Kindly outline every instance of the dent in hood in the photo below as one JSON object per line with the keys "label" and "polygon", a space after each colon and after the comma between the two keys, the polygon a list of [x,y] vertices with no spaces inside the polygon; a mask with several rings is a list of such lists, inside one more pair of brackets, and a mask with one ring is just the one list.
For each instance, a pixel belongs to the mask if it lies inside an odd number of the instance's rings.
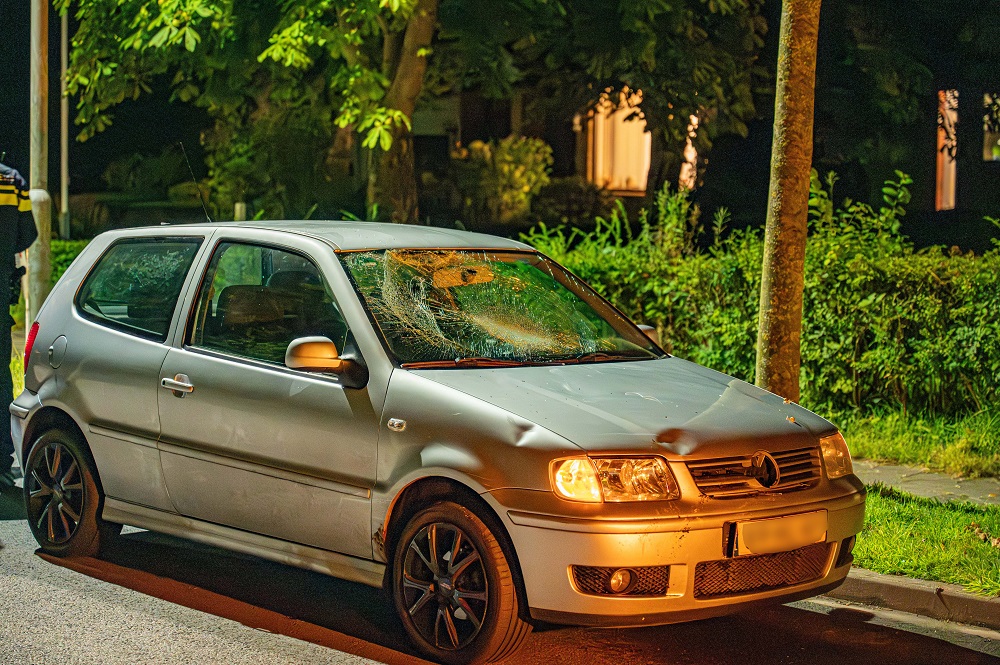
{"label": "dent in hood", "polygon": [[512,412],[565,438],[588,451],[646,450],[682,456],[710,457],[747,454],[762,448],[778,450],[815,445],[818,435],[835,429],[831,423],[799,406],[745,382],[672,356],[658,360],[574,365],[483,369],[415,370],[421,376]]}

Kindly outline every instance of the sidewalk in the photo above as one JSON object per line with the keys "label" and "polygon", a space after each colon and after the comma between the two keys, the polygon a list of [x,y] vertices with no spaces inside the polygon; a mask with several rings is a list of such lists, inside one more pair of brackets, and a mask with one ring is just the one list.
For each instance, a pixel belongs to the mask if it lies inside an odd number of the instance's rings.
{"label": "sidewalk", "polygon": [[1000,505],[1000,479],[995,478],[973,479],[956,479],[944,474],[932,472],[924,468],[885,464],[880,464],[867,460],[854,460],[854,471],[866,485],[878,482],[921,497],[938,498],[944,501],[954,500],[967,501],[979,504]]}
{"label": "sidewalk", "polygon": [[[826,594],[833,598],[882,607],[954,622],[977,625],[1000,630],[1000,598],[991,598],[965,592],[961,586],[892,575],[884,575],[854,567],[842,586]],[[878,482],[918,496],[946,501],[965,501],[986,505],[1000,505],[1000,480],[994,478],[984,479],[955,479],[950,476],[915,467],[874,463],[868,460],[854,460],[854,471],[867,485]]]}

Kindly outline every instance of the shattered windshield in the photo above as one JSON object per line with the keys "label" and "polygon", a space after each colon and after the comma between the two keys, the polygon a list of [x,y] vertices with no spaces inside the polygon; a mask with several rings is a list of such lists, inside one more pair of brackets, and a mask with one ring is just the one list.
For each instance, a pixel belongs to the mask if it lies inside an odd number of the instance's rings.
{"label": "shattered windshield", "polygon": [[569,273],[538,254],[527,252],[432,250],[408,249],[346,253],[339,256],[392,353],[402,364],[412,366],[490,366],[559,362],[595,362],[654,358],[662,355],[644,334]]}

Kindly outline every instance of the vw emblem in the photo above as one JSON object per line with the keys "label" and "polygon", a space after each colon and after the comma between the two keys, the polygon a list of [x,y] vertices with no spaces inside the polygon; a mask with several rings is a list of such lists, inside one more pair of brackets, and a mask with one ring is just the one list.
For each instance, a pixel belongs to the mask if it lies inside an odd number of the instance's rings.
{"label": "vw emblem", "polygon": [[770,488],[778,484],[780,477],[780,470],[778,464],[771,454],[765,451],[758,451],[752,455],[750,467],[747,474],[765,488]]}

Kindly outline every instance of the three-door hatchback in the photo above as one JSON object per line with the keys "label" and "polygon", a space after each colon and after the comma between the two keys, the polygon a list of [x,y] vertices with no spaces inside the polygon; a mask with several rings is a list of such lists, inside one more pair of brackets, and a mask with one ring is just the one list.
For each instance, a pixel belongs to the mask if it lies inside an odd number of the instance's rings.
{"label": "three-door hatchback", "polygon": [[405,631],[424,654],[445,663],[487,662],[510,655],[527,638],[532,620],[595,626],[649,625],[701,618],[819,594],[841,583],[851,567],[853,542],[863,523],[865,493],[840,432],[826,420],[759,388],[664,353],[650,336],[563,268],[521,243],[478,234],[422,227],[338,222],[264,222],[167,226],[105,233],[91,242],[56,285],[27,336],[25,391],[9,406],[30,525],[43,550],[56,555],[94,554],[127,523],[389,589]]}

